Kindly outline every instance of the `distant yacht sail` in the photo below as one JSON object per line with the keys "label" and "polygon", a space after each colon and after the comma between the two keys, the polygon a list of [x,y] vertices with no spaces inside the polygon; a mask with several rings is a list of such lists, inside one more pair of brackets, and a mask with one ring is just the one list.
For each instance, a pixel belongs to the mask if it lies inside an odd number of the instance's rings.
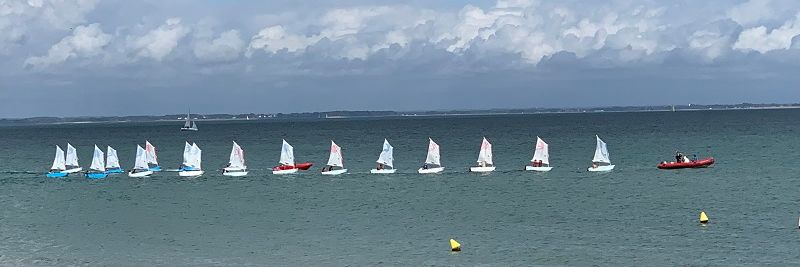
{"label": "distant yacht sail", "polygon": [[429,142],[428,150],[425,162],[422,167],[418,171],[419,173],[424,174],[433,173],[437,173],[442,172],[445,168],[441,166],[440,157],[440,148],[438,144],[434,142],[430,137]]}
{"label": "distant yacht sail", "polygon": [[185,119],[185,123],[183,127],[182,126],[181,131],[198,131],[198,129],[195,122],[191,119],[191,115],[190,109]]}
{"label": "distant yacht sail", "polygon": [[376,174],[386,174],[395,173],[396,171],[393,165],[393,147],[389,144],[388,140],[384,139],[383,147],[381,152],[377,161],[379,167],[371,170],[371,173]]}

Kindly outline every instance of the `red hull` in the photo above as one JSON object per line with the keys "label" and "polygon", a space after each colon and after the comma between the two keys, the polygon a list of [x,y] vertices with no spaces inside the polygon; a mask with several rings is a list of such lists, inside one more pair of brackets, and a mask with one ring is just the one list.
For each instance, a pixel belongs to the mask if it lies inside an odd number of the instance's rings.
{"label": "red hull", "polygon": [[698,168],[707,167],[715,163],[714,158],[706,158],[695,161],[677,163],[679,162],[671,162],[661,163],[657,165],[657,168],[662,169],[671,169],[694,168]]}
{"label": "red hull", "polygon": [[313,163],[307,162],[305,163],[301,163],[293,165],[295,166],[289,165],[284,165],[273,167],[273,170],[288,170],[292,169],[307,170],[313,165]]}

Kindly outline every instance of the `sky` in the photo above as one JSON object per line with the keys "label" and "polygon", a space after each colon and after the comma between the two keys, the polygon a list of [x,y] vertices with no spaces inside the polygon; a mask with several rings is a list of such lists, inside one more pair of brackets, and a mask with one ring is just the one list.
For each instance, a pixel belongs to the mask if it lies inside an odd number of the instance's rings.
{"label": "sky", "polygon": [[401,111],[465,109],[738,103],[800,103],[800,0],[773,0],[575,1],[499,0],[493,1],[281,0],[266,1],[246,0],[0,0],[0,117],[155,115],[184,113],[189,106],[195,113],[279,113],[339,110],[396,110]]}

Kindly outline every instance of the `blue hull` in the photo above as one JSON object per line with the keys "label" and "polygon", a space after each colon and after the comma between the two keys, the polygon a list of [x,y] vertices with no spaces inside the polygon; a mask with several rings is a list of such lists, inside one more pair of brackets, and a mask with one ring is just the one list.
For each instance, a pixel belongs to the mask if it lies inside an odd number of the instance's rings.
{"label": "blue hull", "polygon": [[123,173],[126,172],[122,169],[109,169],[105,172],[108,173]]}
{"label": "blue hull", "polygon": [[191,171],[200,170],[193,167],[185,166],[184,166],[180,168],[179,171]]}
{"label": "blue hull", "polygon": [[85,176],[90,179],[102,179],[107,177],[109,175],[106,173],[86,173]]}
{"label": "blue hull", "polygon": [[64,172],[51,172],[46,174],[46,177],[51,178],[58,178],[67,177],[68,175],[68,173]]}
{"label": "blue hull", "polygon": [[149,167],[149,170],[156,172],[160,172],[162,170],[161,166],[151,166],[153,167]]}

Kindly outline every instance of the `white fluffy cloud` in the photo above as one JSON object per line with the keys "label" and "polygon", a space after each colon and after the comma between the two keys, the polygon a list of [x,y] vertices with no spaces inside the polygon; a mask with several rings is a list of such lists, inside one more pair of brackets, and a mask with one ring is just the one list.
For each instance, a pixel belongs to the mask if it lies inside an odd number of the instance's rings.
{"label": "white fluffy cloud", "polygon": [[753,50],[764,53],[774,50],[783,49],[789,49],[792,44],[792,39],[796,36],[800,35],[800,13],[793,19],[786,22],[780,27],[775,29],[769,30],[764,26],[759,26],[747,29],[741,32],[737,41],[733,46],[735,49],[748,50]]}
{"label": "white fluffy cloud", "polygon": [[26,65],[39,66],[47,66],[64,62],[70,58],[83,57],[92,57],[101,53],[103,48],[110,43],[112,36],[103,32],[98,23],[76,27],[71,35],[64,38],[49,49],[46,56],[34,57],[28,58],[25,62]]}
{"label": "white fluffy cloud", "polygon": [[241,39],[239,31],[235,30],[230,30],[220,34],[218,38],[211,40],[200,40],[196,42],[193,51],[195,56],[199,59],[210,62],[229,61],[237,59],[241,54],[245,44],[243,40]]}
{"label": "white fluffy cloud", "polygon": [[178,45],[179,41],[189,33],[189,28],[182,25],[180,18],[171,18],[166,20],[164,24],[142,36],[134,39],[131,43],[131,47],[135,50],[138,57],[147,58],[151,58],[155,60],[160,61],[174,50]]}

